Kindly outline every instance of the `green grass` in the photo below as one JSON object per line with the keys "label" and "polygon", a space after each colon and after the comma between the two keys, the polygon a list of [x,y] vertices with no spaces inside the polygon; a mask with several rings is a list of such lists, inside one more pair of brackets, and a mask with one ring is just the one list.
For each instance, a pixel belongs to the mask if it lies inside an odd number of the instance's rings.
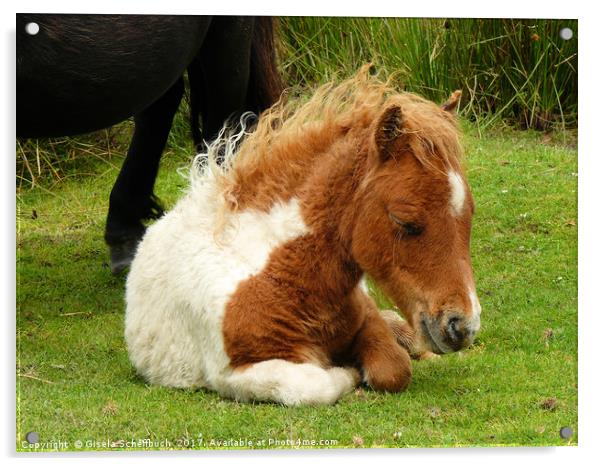
{"label": "green grass", "polygon": [[[459,113],[474,123],[480,133],[499,126],[547,131],[573,129],[577,128],[577,48],[578,20],[512,19],[292,17],[280,17],[279,22],[278,56],[281,74],[292,95],[307,95],[308,89],[326,81],[350,77],[365,63],[372,62],[383,76],[391,76],[392,81],[399,89],[417,93],[436,102],[443,103],[455,89],[464,90]],[[17,143],[17,180],[19,187],[27,187],[49,179],[55,183],[88,170],[89,160],[80,160],[82,154],[89,158],[110,155],[124,142],[122,130],[114,128],[90,137],[53,139],[49,142],[28,141]],[[186,112],[180,112],[172,129],[169,142],[174,148],[191,150]],[[561,28],[570,28],[575,36],[570,40],[562,40],[559,35]]]}
{"label": "green grass", "polygon": [[[397,73],[396,82],[402,88],[417,93],[441,103],[456,89],[463,89],[462,114],[476,122],[482,130],[504,121],[513,126],[541,129],[575,127],[577,122],[577,20],[417,18],[291,17],[281,19],[282,49],[282,66],[290,84],[310,84],[330,79],[333,75],[348,76],[366,62],[372,62],[387,75]],[[559,31],[567,26],[575,33],[573,39],[567,41],[560,38]]]}
{"label": "green grass", "polygon": [[[34,188],[27,183],[17,192],[17,450],[29,451],[22,442],[27,431],[39,432],[41,442],[68,442],[67,449],[74,449],[74,442],[99,441],[129,441],[133,439],[169,440],[174,448],[191,447],[201,434],[204,448],[221,448],[213,441],[266,441],[257,448],[269,447],[269,439],[334,440],[336,448],[360,446],[368,447],[534,445],[564,445],[577,443],[577,150],[557,143],[540,133],[499,131],[480,138],[467,123],[468,174],[477,205],[472,244],[475,277],[483,308],[482,330],[472,348],[432,361],[414,362],[413,383],[402,394],[384,394],[362,389],[350,394],[334,406],[290,408],[269,404],[242,404],[222,399],[212,392],[179,390],[146,385],[135,373],[128,360],[123,338],[124,277],[112,277],[106,264],[108,258],[102,236],[109,192],[120,164],[131,125],[125,123],[110,133],[102,132],[66,145],[76,152],[89,146],[96,156],[71,163],[64,145],[56,150],[66,158],[53,175],[39,177]],[[156,191],[168,206],[173,204],[187,183],[175,169],[187,166],[189,148],[174,137],[162,163]],[[559,438],[560,427],[571,426],[576,433],[569,441]],[[112,157],[99,141],[109,141]]]}

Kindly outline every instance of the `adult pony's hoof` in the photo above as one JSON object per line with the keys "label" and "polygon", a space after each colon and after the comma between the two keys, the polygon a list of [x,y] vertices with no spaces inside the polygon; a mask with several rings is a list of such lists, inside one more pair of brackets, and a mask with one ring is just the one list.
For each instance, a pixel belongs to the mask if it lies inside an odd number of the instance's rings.
{"label": "adult pony's hoof", "polygon": [[110,270],[113,275],[118,275],[130,265],[135,255],[138,242],[139,242],[140,238],[133,238],[135,239],[130,239],[120,244],[110,245]]}

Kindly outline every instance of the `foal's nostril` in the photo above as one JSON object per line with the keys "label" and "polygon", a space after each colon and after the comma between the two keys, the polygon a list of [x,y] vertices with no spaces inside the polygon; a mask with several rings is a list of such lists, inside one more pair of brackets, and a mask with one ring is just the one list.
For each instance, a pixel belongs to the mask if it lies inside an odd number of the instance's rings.
{"label": "foal's nostril", "polygon": [[461,319],[458,317],[451,317],[448,321],[447,325],[445,330],[448,338],[453,345],[456,345],[462,342],[464,338],[464,332],[462,328]]}

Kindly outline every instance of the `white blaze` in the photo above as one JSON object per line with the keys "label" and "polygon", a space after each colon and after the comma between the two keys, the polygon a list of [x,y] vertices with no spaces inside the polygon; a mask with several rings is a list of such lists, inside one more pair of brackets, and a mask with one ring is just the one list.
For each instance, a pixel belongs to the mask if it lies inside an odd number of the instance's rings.
{"label": "white blaze", "polygon": [[481,306],[478,298],[475,291],[469,289],[469,298],[471,303],[472,311],[472,316],[470,324],[471,324],[472,330],[476,332],[480,329],[480,324]]}
{"label": "white blaze", "polygon": [[464,182],[462,178],[458,173],[454,171],[450,171],[448,174],[448,178],[451,190],[450,203],[454,215],[458,216],[461,214],[464,207],[466,195],[466,190]]}

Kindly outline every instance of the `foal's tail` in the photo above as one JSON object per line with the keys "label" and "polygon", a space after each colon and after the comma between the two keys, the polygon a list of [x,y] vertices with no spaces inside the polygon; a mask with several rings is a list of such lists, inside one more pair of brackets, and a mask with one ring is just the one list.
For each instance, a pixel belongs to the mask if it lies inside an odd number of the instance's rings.
{"label": "foal's tail", "polygon": [[[258,115],[271,106],[279,99],[284,87],[283,83],[277,68],[276,45],[277,19],[272,17],[260,16],[254,18],[253,27],[253,34],[251,40],[249,77],[244,108],[237,109],[240,115],[250,111]],[[199,119],[203,113],[203,86],[199,85],[203,79],[201,75],[199,59],[198,55],[188,69],[190,88],[190,111],[192,135],[196,149],[202,151],[203,137],[199,124]],[[216,135],[206,134],[205,137],[211,137]],[[206,89],[206,93],[211,91]]]}

